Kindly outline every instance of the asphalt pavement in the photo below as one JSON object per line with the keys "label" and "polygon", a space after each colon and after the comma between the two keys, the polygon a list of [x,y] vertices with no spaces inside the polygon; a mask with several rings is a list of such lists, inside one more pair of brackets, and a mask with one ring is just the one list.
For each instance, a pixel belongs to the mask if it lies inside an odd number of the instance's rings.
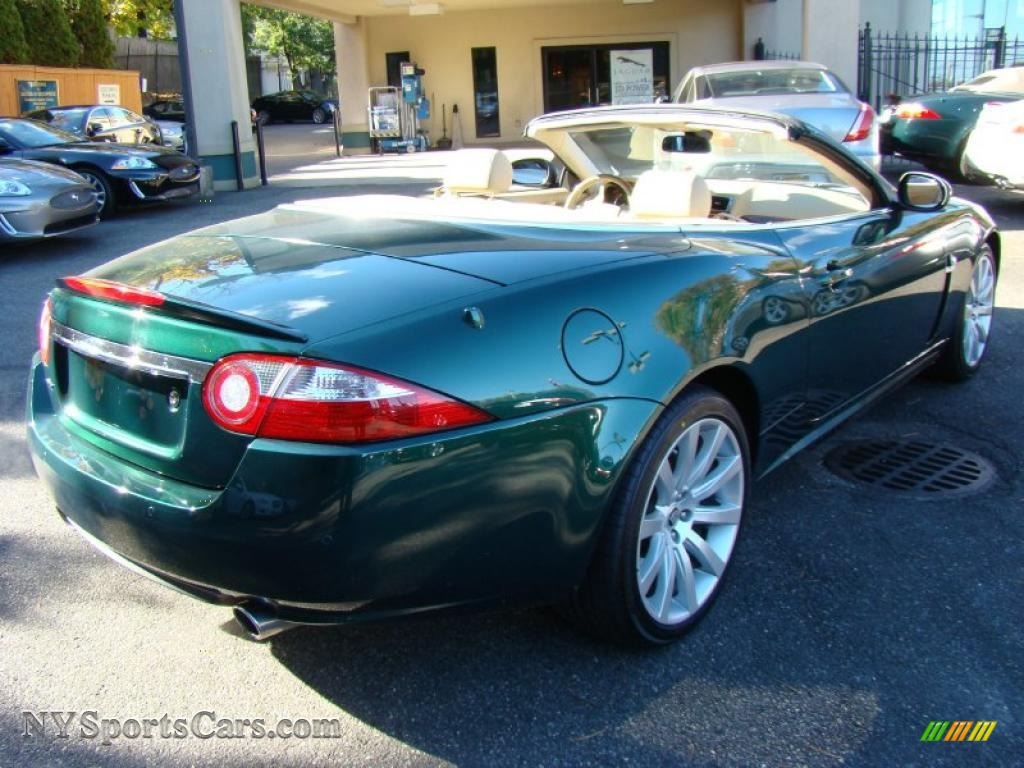
{"label": "asphalt pavement", "polygon": [[[209,223],[258,212],[290,199],[340,193],[335,186],[306,190],[273,187],[124,214],[86,233],[0,252],[0,687],[0,765],[273,765],[659,766],[1009,766],[1024,763],[1024,523],[1021,472],[1024,453],[1024,387],[1019,350],[1024,340],[1024,198],[990,189],[962,188],[958,192],[987,204],[1005,233],[994,337],[982,373],[960,386],[920,377],[757,485],[730,577],[713,611],[680,643],[654,652],[625,651],[586,639],[548,610],[534,608],[285,633],[260,646],[238,636],[225,609],[209,606],[153,584],[98,555],[60,521],[29,463],[23,435],[23,397],[41,301],[57,276],[77,273],[146,244]],[[975,451],[996,469],[995,482],[976,495],[924,502],[864,491],[825,470],[822,459],[833,447],[858,438],[919,439],[950,443]],[[997,721],[988,742],[921,743],[923,730],[933,720]],[[334,738],[286,738],[306,721],[337,720]],[[272,728],[284,718],[293,724],[257,739],[251,725],[215,722],[262,719]],[[341,193],[394,191],[393,182],[344,186]],[[64,737],[46,712],[76,713]],[[199,731],[174,737],[178,717]],[[427,178],[408,181],[408,192],[426,191]]]}

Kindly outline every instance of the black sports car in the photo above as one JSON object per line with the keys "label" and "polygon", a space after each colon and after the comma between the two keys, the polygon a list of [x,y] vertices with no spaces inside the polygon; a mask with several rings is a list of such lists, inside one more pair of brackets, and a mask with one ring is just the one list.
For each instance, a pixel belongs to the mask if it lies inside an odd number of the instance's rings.
{"label": "black sports car", "polygon": [[318,125],[330,119],[336,108],[334,103],[309,90],[298,90],[296,91],[286,91],[262,96],[253,101],[251,106],[256,112],[258,121],[263,124],[276,120],[311,120]]}
{"label": "black sports car", "polygon": [[26,117],[43,122],[73,134],[79,138],[87,138],[92,141],[113,142],[128,144],[162,144],[162,137],[159,127],[148,119],[126,108],[118,106],[87,105],[53,107],[29,113]]}
{"label": "black sports car", "polygon": [[87,180],[96,192],[101,217],[109,216],[118,204],[162,201],[195,195],[199,192],[200,167],[197,161],[173,150],[161,147],[111,143],[99,143],[83,140],[73,134],[35,120],[3,117],[0,121],[0,155],[53,163],[72,169]]}

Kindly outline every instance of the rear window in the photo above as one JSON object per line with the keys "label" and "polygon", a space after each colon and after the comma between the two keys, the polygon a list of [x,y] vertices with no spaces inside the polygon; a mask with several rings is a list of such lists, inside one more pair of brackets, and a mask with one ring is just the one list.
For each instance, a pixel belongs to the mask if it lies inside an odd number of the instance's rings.
{"label": "rear window", "polygon": [[728,97],[783,93],[845,93],[846,90],[835,76],[824,70],[795,68],[791,69],[777,69],[747,70],[706,75],[708,89],[712,97]]}

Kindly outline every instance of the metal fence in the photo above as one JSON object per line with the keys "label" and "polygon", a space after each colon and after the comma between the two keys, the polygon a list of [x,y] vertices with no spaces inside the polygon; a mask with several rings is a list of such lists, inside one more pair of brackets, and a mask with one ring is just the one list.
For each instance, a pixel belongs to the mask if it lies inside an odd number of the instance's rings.
{"label": "metal fence", "polygon": [[990,30],[982,37],[946,37],[913,35],[902,33],[878,33],[868,23],[859,33],[859,49],[857,90],[860,98],[878,108],[893,98],[946,89],[975,77],[986,70],[1024,63],[1024,42],[1018,38],[1008,38],[1004,27]]}
{"label": "metal fence", "polygon": [[766,46],[762,38],[759,37],[753,47],[753,60],[800,60],[801,56],[799,52],[790,52],[774,50],[769,50]]}
{"label": "metal fence", "polygon": [[801,59],[801,54],[798,52],[793,52],[770,50],[765,49],[764,60],[774,60],[797,61]]}

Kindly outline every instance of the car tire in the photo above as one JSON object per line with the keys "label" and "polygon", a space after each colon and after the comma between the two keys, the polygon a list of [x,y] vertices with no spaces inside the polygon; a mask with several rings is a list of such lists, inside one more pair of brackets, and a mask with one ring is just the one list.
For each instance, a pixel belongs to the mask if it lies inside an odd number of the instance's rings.
{"label": "car tire", "polygon": [[312,115],[312,119],[315,124],[323,124],[326,120],[326,111],[319,107],[313,110]]}
{"label": "car tire", "polygon": [[934,372],[940,377],[952,381],[963,381],[974,375],[980,367],[989,344],[994,316],[994,300],[998,274],[994,256],[990,247],[986,245],[981,248],[972,265],[971,282],[963,297],[961,307],[957,315],[955,329],[934,368]]}
{"label": "car tire", "polygon": [[639,448],[624,474],[583,583],[564,610],[581,628],[604,639],[628,645],[663,645],[679,639],[703,617],[719,592],[738,539],[750,486],[750,462],[747,436],[741,418],[733,405],[716,391],[695,385],[666,409]]}
{"label": "car tire", "polygon": [[266,126],[272,122],[272,118],[270,113],[266,110],[260,110],[257,114],[257,122],[262,126]]}
{"label": "car tire", "polygon": [[87,181],[97,195],[100,202],[99,215],[102,219],[109,218],[116,210],[117,205],[114,191],[109,179],[103,172],[93,168],[75,168],[74,170]]}

